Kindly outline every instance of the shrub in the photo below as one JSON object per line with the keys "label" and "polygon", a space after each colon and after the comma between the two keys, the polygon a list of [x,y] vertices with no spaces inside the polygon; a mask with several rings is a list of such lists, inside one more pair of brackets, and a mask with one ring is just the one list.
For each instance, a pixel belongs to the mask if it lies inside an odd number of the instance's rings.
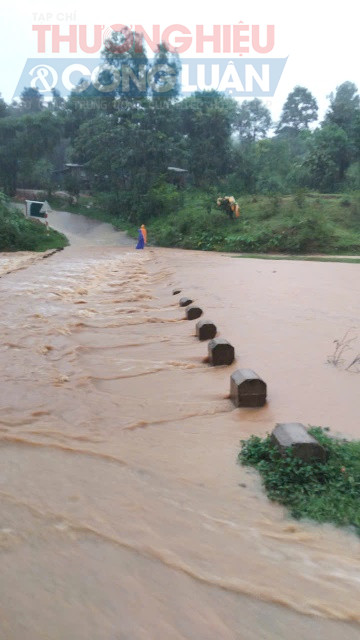
{"label": "shrub", "polygon": [[284,458],[280,454],[278,448],[272,445],[270,435],[262,439],[254,435],[242,443],[242,448],[238,458],[241,464],[255,467],[260,473],[268,498],[286,506],[294,518],[306,517],[321,522],[329,522],[344,526],[353,525],[360,534],[360,441],[349,441],[332,438],[328,436],[323,428],[315,427],[308,430],[328,450],[328,459],[326,463],[315,462],[311,464],[306,463],[295,457],[290,448]]}
{"label": "shrub", "polygon": [[18,211],[10,207],[4,197],[0,192],[0,251],[42,251],[48,248],[58,248],[66,246],[68,243],[66,238],[61,234],[53,230],[47,231],[45,225],[27,219]]}
{"label": "shrub", "polygon": [[144,219],[147,219],[151,217],[155,218],[171,214],[178,209],[183,200],[183,193],[174,185],[161,181],[152,187],[144,200],[143,209]]}

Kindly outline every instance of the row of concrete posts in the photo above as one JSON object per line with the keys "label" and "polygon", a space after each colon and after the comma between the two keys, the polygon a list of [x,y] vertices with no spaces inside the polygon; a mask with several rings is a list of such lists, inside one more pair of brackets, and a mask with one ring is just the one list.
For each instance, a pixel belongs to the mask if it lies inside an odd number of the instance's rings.
{"label": "row of concrete posts", "polygon": [[[310,435],[304,425],[300,423],[284,423],[276,425],[272,433],[272,441],[284,455],[290,446],[294,455],[307,462],[316,461],[325,462],[327,458],[327,453],[325,449],[315,438]],[[265,405],[267,397],[267,385],[257,373],[250,369],[237,369],[230,377],[230,399],[236,407],[261,407]],[[200,341],[209,340],[208,347],[208,361],[213,366],[231,365],[235,358],[235,349],[226,339],[216,338],[217,332],[217,326],[210,320],[200,319],[196,325],[196,335]],[[180,297],[179,306],[185,308],[187,321],[200,318],[203,314],[203,310],[198,306],[193,304],[193,300],[187,297]],[[181,294],[181,289],[177,288],[173,290],[173,295]]]}

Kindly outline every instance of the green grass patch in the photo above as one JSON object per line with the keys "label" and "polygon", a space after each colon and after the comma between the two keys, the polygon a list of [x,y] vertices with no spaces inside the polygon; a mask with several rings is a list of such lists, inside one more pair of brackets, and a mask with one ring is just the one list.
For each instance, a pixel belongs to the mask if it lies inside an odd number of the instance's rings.
{"label": "green grass patch", "polygon": [[22,213],[10,206],[4,197],[0,193],[0,251],[4,252],[23,251],[34,251],[41,252],[48,249],[59,248],[63,248],[69,244],[67,238],[62,234],[52,229],[47,230],[44,224],[26,219]]}
{"label": "green grass patch", "polygon": [[[360,255],[360,196],[355,193],[346,198],[347,206],[342,205],[343,200],[338,197],[330,199],[319,194],[315,197],[306,197],[299,202],[296,196],[243,196],[233,193],[240,205],[241,213],[239,219],[230,220],[225,213],[217,208],[215,192],[206,193],[193,189],[189,189],[184,193],[180,206],[172,212],[149,220],[148,225],[149,235],[157,245],[202,250],[211,250],[260,256],[258,254],[276,254],[280,257],[285,254],[300,256],[305,254]],[[225,193],[221,189],[217,195]]]}
{"label": "green grass patch", "polygon": [[[81,195],[76,205],[69,204],[68,198],[49,199],[52,208],[81,214],[94,219],[110,223],[117,229],[125,231],[136,238],[138,225],[144,221],[148,230],[149,243],[158,246],[207,251],[216,251],[246,254],[238,257],[265,257],[269,255],[273,259],[291,259],[292,255],[304,259],[313,254],[325,254],[331,256],[339,256],[338,262],[357,261],[348,259],[342,256],[360,256],[360,193],[340,194],[305,194],[300,199],[296,195],[280,196],[256,196],[232,194],[240,204],[240,218],[232,220],[216,205],[217,196],[230,193],[226,186],[214,187],[206,191],[192,187],[180,190],[169,184],[162,184],[139,198],[134,211],[129,204],[129,193],[124,193],[115,199],[111,194],[99,193],[92,196]],[[322,257],[314,257],[318,261],[327,261]]]}
{"label": "green grass patch", "polygon": [[328,462],[307,464],[294,456],[290,447],[285,456],[281,456],[277,447],[272,444],[270,434],[263,439],[254,435],[242,442],[242,448],[239,454],[239,462],[244,465],[255,467],[261,476],[264,487],[269,499],[277,502],[287,507],[294,519],[306,518],[322,523],[332,523],[338,526],[353,526],[360,536],[360,441],[350,441],[330,437],[321,427],[313,427],[308,430],[328,451]]}

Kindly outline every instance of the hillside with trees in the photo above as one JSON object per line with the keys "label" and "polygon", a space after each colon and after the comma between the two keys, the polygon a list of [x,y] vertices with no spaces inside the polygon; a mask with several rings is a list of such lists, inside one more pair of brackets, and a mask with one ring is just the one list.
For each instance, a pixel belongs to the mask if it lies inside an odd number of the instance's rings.
{"label": "hillside with trees", "polygon": [[[76,197],[81,191],[89,195],[94,207],[120,226],[148,224],[154,241],[170,246],[237,251],[301,251],[348,252],[360,251],[360,100],[357,88],[351,81],[347,81],[333,89],[325,118],[319,123],[317,101],[306,87],[296,86],[286,99],[279,121],[273,123],[270,111],[259,98],[240,101],[214,90],[197,92],[183,99],[179,98],[179,86],[175,84],[173,91],[163,95],[150,88],[144,96],[135,87],[128,95],[121,94],[115,89],[102,94],[91,86],[82,91],[75,90],[66,100],[53,89],[52,101],[45,103],[37,89],[28,88],[24,90],[20,101],[9,105],[0,99],[0,188],[9,196],[14,196],[17,188],[42,189],[49,199],[56,189],[64,189]],[[134,51],[118,54],[115,46],[106,48],[103,53],[106,60],[119,68],[125,60],[136,73],[142,65],[170,64],[177,73],[181,62],[161,45],[153,63]],[[241,217],[233,222],[217,209],[216,198],[228,194],[234,195],[240,204]],[[63,169],[70,164],[82,167],[87,176],[87,184],[82,183],[78,175]],[[183,169],[182,179],[169,167]]]}

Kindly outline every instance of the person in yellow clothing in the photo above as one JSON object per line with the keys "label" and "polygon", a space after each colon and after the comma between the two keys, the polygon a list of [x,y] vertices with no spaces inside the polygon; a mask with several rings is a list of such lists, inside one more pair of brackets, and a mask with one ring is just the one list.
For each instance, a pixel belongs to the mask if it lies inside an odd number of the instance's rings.
{"label": "person in yellow clothing", "polygon": [[140,228],[144,239],[144,243],[146,246],[147,242],[147,232],[146,228],[144,224],[142,224]]}

